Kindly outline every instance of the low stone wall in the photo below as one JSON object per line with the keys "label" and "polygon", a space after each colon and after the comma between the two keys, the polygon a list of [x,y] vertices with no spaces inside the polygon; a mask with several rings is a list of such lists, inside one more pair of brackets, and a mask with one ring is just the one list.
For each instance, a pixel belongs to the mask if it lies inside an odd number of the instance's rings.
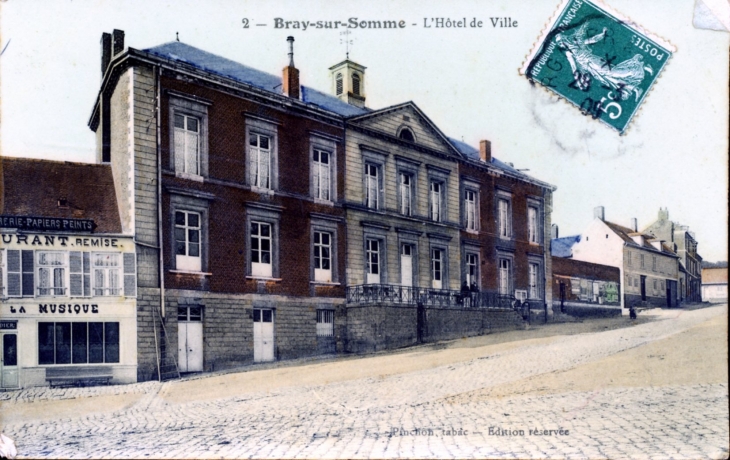
{"label": "low stone wall", "polygon": [[[364,353],[410,346],[419,343],[419,314],[417,306],[387,305],[370,305],[366,306],[347,306],[347,342],[346,351],[354,353]],[[520,313],[510,310],[465,309],[428,307],[423,309],[422,315],[420,342],[425,343],[486,334],[497,331],[519,329],[525,325]]]}
{"label": "low stone wall", "polygon": [[417,306],[387,305],[369,305],[367,306],[347,306],[347,340],[346,351],[353,353],[365,353],[397,348],[417,344]]}

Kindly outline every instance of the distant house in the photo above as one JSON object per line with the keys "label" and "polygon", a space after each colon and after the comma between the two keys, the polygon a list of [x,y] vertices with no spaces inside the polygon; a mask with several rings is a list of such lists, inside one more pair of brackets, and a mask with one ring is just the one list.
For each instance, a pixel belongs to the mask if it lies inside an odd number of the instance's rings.
{"label": "distant house", "polygon": [[689,231],[689,227],[669,220],[669,211],[665,208],[659,210],[657,220],[645,228],[643,232],[657,239],[666,241],[679,256],[681,265],[680,269],[679,288],[680,300],[696,302],[701,300],[700,288],[702,284],[701,270],[702,258],[697,252],[697,243],[694,232]]}
{"label": "distant house", "polygon": [[727,302],[728,298],[728,266],[727,262],[720,262],[716,263],[708,263],[703,265],[702,272],[702,301],[709,302]]}
{"label": "distant house", "polygon": [[557,238],[557,226],[553,225],[552,234],[555,238],[551,239],[552,273],[552,303],[553,311],[580,316],[614,316],[621,315],[620,284],[621,277],[620,268],[573,259],[573,246],[581,240],[581,235]]}
{"label": "distant house", "polygon": [[572,259],[603,264],[619,268],[621,272],[620,296],[621,306],[625,309],[635,305],[645,305],[674,307],[678,306],[678,290],[677,283],[679,272],[679,258],[665,241],[656,239],[637,230],[637,222],[633,218],[631,228],[609,222],[604,219],[604,207],[595,208],[594,219],[582,235],[580,241],[572,246]]}

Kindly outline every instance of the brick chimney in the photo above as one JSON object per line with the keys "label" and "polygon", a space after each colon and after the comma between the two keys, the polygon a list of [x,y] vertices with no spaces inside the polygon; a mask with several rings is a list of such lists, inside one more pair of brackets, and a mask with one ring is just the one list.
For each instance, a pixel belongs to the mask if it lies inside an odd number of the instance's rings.
{"label": "brick chimney", "polygon": [[631,221],[631,228],[634,232],[638,232],[638,222],[637,218],[632,218]]}
{"label": "brick chimney", "polygon": [[480,159],[482,162],[491,163],[491,142],[488,140],[480,140]]}
{"label": "brick chimney", "polygon": [[111,60],[112,46],[112,38],[111,34],[104,32],[101,37],[101,68],[102,78],[105,73],[108,66]]}
{"label": "brick chimney", "polygon": [[559,237],[559,229],[557,224],[552,224],[551,227],[551,239],[558,239]]}
{"label": "brick chimney", "polygon": [[599,206],[594,208],[594,218],[598,218],[601,220],[605,220],[605,210],[604,206]]}
{"label": "brick chimney", "polygon": [[113,50],[113,58],[122,52],[123,52],[125,47],[124,42],[125,33],[122,30],[114,29],[112,34]]}
{"label": "brick chimney", "polygon": [[299,99],[300,97],[299,70],[294,66],[293,55],[293,47],[294,37],[290,36],[286,38],[289,43],[290,50],[288,54],[290,61],[288,66],[283,69],[283,91],[286,96]]}
{"label": "brick chimney", "polygon": [[665,221],[669,219],[668,208],[660,208],[658,214],[658,220],[663,221]]}

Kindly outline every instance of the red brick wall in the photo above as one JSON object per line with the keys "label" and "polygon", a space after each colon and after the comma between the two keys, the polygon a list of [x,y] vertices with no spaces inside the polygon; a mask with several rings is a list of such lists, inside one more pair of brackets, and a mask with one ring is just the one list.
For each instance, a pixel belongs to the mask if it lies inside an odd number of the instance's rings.
{"label": "red brick wall", "polygon": [[[310,238],[310,211],[344,217],[342,207],[316,204],[309,198],[309,150],[310,129],[342,138],[342,128],[286,112],[274,110],[251,101],[225,94],[203,86],[162,77],[161,143],[163,174],[163,185],[202,191],[216,195],[209,208],[208,269],[212,276],[203,278],[197,275],[173,274],[166,270],[166,287],[173,289],[193,289],[237,293],[260,292],[257,280],[247,280],[245,267],[248,244],[245,240],[246,202],[262,202],[283,207],[280,224],[279,245],[280,281],[265,283],[264,293],[300,296],[344,296],[344,286],[310,288],[311,243]],[[208,178],[228,183],[222,184],[202,183],[175,177],[170,170],[169,96],[164,93],[165,88],[211,100],[212,104],[208,108]],[[244,187],[246,174],[245,155],[245,122],[244,111],[278,121],[278,151],[279,185],[278,192],[272,196],[262,196]],[[169,239],[172,235],[169,194],[163,192],[163,218],[165,265],[168,270],[172,263]],[[345,270],[345,231],[344,222],[338,226],[337,260],[339,277],[344,282]],[[340,170],[344,163],[344,153],[341,143],[338,147],[337,165]],[[341,175],[337,185],[342,190]]]}

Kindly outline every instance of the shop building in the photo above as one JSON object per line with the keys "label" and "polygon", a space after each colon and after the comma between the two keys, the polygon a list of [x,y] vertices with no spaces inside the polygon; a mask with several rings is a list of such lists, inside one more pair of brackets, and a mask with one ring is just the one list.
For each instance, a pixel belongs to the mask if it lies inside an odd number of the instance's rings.
{"label": "shop building", "polygon": [[136,258],[134,240],[121,232],[110,166],[13,158],[3,158],[2,163],[3,198],[0,219],[0,275],[2,294],[0,301],[0,341],[2,345],[1,384],[3,389],[70,383],[128,383],[137,381]]}

